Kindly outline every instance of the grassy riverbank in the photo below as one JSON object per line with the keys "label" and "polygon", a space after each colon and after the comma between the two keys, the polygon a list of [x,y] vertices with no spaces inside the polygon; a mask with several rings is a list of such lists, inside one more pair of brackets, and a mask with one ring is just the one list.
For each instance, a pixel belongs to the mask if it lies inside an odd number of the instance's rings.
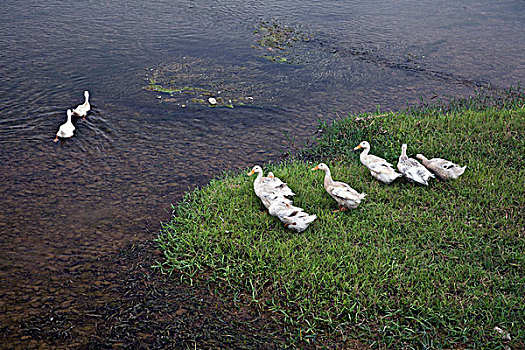
{"label": "grassy riverbank", "polygon": [[[175,209],[173,219],[165,225],[158,239],[167,259],[161,263],[164,270],[179,270],[192,282],[212,281],[243,302],[249,301],[275,313],[295,329],[294,337],[312,341],[320,333],[338,335],[338,340],[355,339],[368,346],[405,347],[459,347],[492,348],[507,345],[516,348],[525,347],[525,227],[524,223],[525,201],[525,113],[522,95],[516,95],[503,104],[491,106],[468,102],[448,104],[446,108],[436,106],[376,117],[348,116],[331,125],[321,125],[321,136],[295,160],[268,167],[297,193],[294,203],[319,217],[305,232],[298,234],[287,229],[275,218],[268,215],[253,191],[253,178],[245,176],[248,171],[229,175],[187,195]],[[432,181],[427,188],[401,180],[387,186],[374,180],[352,150],[361,140],[369,140],[372,152],[396,164],[402,142],[408,143],[408,155],[422,153],[429,158],[442,157],[467,166],[466,173],[455,182]],[[344,181],[367,196],[358,209],[346,212],[334,212],[337,207],[322,186],[323,173],[309,170],[320,160],[331,166],[334,179]],[[510,333],[511,340],[505,340],[495,327]]]}

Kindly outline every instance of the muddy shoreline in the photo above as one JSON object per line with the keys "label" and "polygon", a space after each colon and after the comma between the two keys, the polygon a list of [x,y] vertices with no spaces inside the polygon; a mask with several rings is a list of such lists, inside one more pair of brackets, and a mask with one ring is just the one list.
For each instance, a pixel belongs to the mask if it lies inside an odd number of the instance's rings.
{"label": "muddy shoreline", "polygon": [[0,349],[60,348],[127,348],[220,348],[271,349],[287,347],[285,329],[268,314],[262,314],[250,306],[235,306],[232,301],[215,295],[205,286],[194,287],[178,282],[177,276],[166,276],[151,268],[156,259],[162,259],[153,240],[143,240],[130,243],[116,252],[91,258],[79,257],[74,266],[64,269],[50,269],[48,285],[37,282],[31,287],[19,288],[6,291],[2,307]]}

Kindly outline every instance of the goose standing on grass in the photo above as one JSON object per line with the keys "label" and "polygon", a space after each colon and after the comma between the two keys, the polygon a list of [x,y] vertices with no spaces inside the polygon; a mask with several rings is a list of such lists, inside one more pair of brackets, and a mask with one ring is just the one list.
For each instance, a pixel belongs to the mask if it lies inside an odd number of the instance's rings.
{"label": "goose standing on grass", "polygon": [[295,194],[287,185],[287,184],[283,182],[272,173],[274,172],[269,172],[267,175],[269,185],[276,189],[285,196],[294,196]]}
{"label": "goose standing on grass", "polygon": [[266,178],[263,175],[262,167],[255,165],[248,175],[250,176],[257,172],[257,177],[254,182],[254,190],[256,194],[260,199],[270,215],[275,216],[289,228],[301,232],[305,230],[317,217],[316,215],[311,215],[307,213],[301,208],[292,205],[292,201],[286,196],[294,196],[293,191],[282,181],[274,176],[271,171]]}
{"label": "goose standing on grass", "polygon": [[450,161],[444,159],[438,158],[428,159],[421,154],[417,154],[416,158],[420,160],[425,167],[433,172],[439,179],[444,180],[455,180],[465,172],[466,166],[462,167]]}
{"label": "goose standing on grass", "polygon": [[434,174],[433,174],[420,163],[416,160],[407,156],[406,152],[407,148],[407,144],[402,144],[402,150],[397,166],[398,170],[409,180],[420,184],[428,186],[428,182],[430,178],[435,178]]}
{"label": "goose standing on grass", "polygon": [[80,116],[84,119],[85,119],[87,114],[90,110],[89,96],[89,92],[87,90],[85,91],[84,92],[85,101],[84,103],[79,105],[73,110],[73,114],[76,116]]}
{"label": "goose standing on grass", "polygon": [[294,206],[290,203],[284,201],[278,200],[271,201],[268,211],[270,215],[278,217],[285,225],[285,227],[296,230],[298,232],[302,232],[308,228],[309,224],[313,222],[317,217],[315,214],[311,215],[305,212],[302,208]]}
{"label": "goose standing on grass", "polygon": [[[256,164],[248,174],[250,176],[257,172],[257,177],[253,184],[255,193],[261,200],[267,209],[271,206],[271,201],[281,197],[291,202],[291,201],[285,198],[285,197],[294,195],[293,191],[283,182],[279,178],[275,177],[264,177],[262,168]],[[277,198],[272,199],[269,195],[273,195]]]}
{"label": "goose standing on grass", "polygon": [[75,127],[72,123],[71,118],[72,120],[72,112],[69,108],[67,111],[67,121],[59,127],[59,129],[54,140],[54,142],[58,142],[59,138],[67,138],[72,137],[74,133]]}
{"label": "goose standing on grass", "polygon": [[354,150],[358,150],[364,148],[360,155],[360,161],[363,165],[369,169],[372,176],[376,179],[384,183],[389,184],[397,178],[402,176],[402,174],[398,173],[393,169],[392,165],[384,159],[374,155],[369,154],[370,148],[370,144],[366,141],[362,141],[359,145],[354,148]]}
{"label": "goose standing on grass", "polygon": [[339,211],[344,211],[347,209],[352,209],[357,208],[361,201],[366,195],[365,193],[359,193],[347,184],[342,182],[333,181],[330,170],[326,164],[321,163],[311,170],[321,170],[325,171],[324,184],[325,189],[331,197],[335,199],[339,206]]}

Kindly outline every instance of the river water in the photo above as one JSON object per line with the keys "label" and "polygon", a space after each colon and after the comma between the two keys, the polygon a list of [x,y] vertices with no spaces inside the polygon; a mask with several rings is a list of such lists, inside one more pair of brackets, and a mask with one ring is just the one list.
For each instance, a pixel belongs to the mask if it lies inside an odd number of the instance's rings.
{"label": "river water", "polygon": [[[191,1],[45,1],[6,1],[0,9],[2,20],[0,27],[0,190],[0,322],[2,331],[9,333],[27,317],[37,315],[47,302],[62,303],[61,295],[67,283],[82,284],[93,278],[90,274],[72,274],[87,261],[94,264],[100,256],[114,252],[131,241],[153,239],[161,221],[168,219],[171,206],[186,192],[225,172],[277,160],[286,149],[312,138],[318,120],[332,120],[348,113],[394,110],[435,97],[465,96],[484,86],[507,87],[525,81],[525,3],[521,1],[339,1],[335,0]],[[225,80],[230,79],[234,66],[253,70],[249,83],[265,101],[256,107],[213,108],[191,103],[170,102],[168,95],[145,90],[146,78],[160,66],[200,61],[200,72],[225,67]],[[275,63],[264,58],[255,33],[266,20],[299,29],[312,39],[300,49],[297,63]],[[56,143],[51,142],[60,124],[65,121],[65,111],[83,102],[83,90],[90,90],[92,110],[86,120],[76,120],[75,137]]]}

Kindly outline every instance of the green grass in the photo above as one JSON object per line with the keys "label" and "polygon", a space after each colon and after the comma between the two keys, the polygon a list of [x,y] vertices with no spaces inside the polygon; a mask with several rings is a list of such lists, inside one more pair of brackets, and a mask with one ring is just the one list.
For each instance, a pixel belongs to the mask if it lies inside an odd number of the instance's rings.
{"label": "green grass", "polygon": [[[313,339],[318,334],[341,334],[369,345],[391,348],[499,348],[507,345],[516,348],[525,347],[525,233],[524,218],[525,110],[518,104],[512,106],[479,108],[463,107],[450,112],[432,108],[404,113],[391,113],[378,118],[347,117],[331,125],[322,125],[323,133],[310,148],[301,152],[300,159],[266,167],[289,184],[296,194],[294,203],[319,217],[305,232],[299,234],[287,229],[275,218],[268,215],[253,191],[253,178],[242,173],[229,175],[187,195],[175,209],[173,219],[165,225],[158,239],[167,259],[158,265],[165,271],[179,270],[191,281],[211,281],[244,302],[248,300],[282,316],[283,320],[293,326],[298,337],[304,340]],[[414,185],[403,180],[387,185],[375,181],[352,150],[361,140],[368,140],[372,147],[371,152],[396,163],[403,142],[408,143],[408,155],[422,153],[429,158],[439,156],[467,166],[466,173],[455,182],[432,181],[428,187]],[[322,186],[323,172],[309,170],[321,159],[331,167],[334,179],[344,181],[367,196],[358,209],[340,213]],[[494,330],[495,325],[511,333],[512,341],[504,341]]]}

